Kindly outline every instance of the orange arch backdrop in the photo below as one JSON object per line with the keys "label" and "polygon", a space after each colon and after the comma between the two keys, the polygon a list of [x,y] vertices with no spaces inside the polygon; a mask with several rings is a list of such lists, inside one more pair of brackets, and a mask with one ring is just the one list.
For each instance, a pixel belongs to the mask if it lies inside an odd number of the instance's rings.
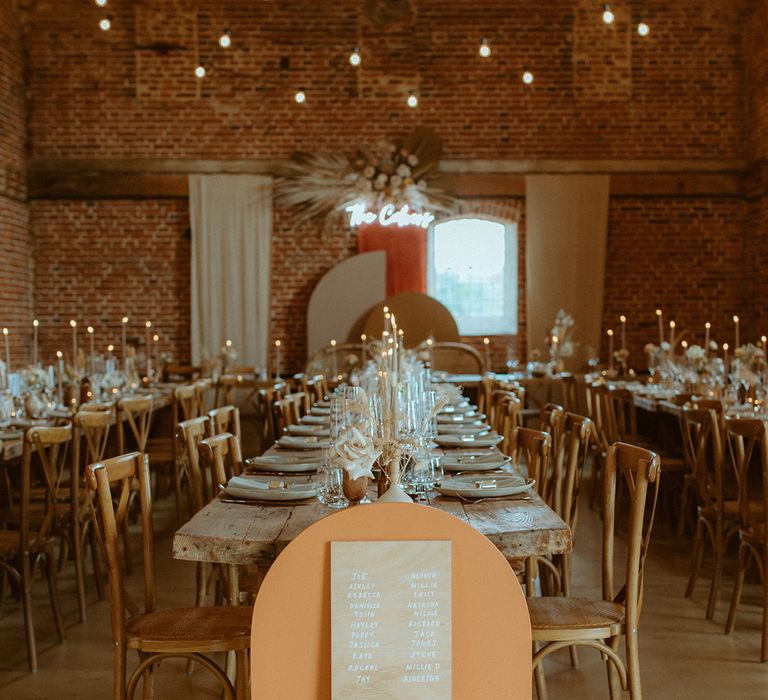
{"label": "orange arch backdrop", "polygon": [[453,697],[459,700],[531,699],[531,639],[530,622],[523,592],[506,560],[489,540],[460,519],[428,506],[404,504],[376,504],[350,508],[327,517],[304,530],[278,557],[265,579],[254,606],[251,657],[252,700],[325,700],[331,697],[330,541],[424,540],[451,540],[453,544],[452,590],[453,662]]}
{"label": "orange arch backdrop", "polygon": [[386,268],[386,292],[388,296],[405,292],[415,292],[426,293],[426,265],[427,231],[423,228],[416,226],[399,227],[395,226],[384,227],[379,224],[363,224],[358,229],[358,244],[360,253],[382,250],[386,252],[387,259]]}

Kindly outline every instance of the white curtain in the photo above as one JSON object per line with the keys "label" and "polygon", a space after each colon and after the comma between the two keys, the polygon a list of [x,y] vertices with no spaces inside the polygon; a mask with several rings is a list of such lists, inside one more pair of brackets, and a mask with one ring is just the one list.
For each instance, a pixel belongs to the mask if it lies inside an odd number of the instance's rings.
{"label": "white curtain", "polygon": [[203,356],[218,353],[227,339],[231,339],[238,356],[236,364],[267,368],[269,355],[270,265],[272,223],[272,181],[271,177],[248,175],[191,175],[189,181],[192,242],[191,297],[191,346],[193,363],[198,364]]}
{"label": "white curtain", "polygon": [[576,359],[584,359],[588,347],[599,348],[602,321],[604,278],[610,180],[608,175],[528,175],[526,179],[526,310],[528,352],[537,348],[546,355],[548,337],[558,310],[562,308],[573,316],[575,322],[574,339],[581,345]]}

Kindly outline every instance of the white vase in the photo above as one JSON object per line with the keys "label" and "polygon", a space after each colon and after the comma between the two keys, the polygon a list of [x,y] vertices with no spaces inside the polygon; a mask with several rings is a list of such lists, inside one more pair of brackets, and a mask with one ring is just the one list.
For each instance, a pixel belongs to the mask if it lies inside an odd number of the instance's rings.
{"label": "white vase", "polygon": [[378,498],[377,502],[382,503],[413,503],[413,500],[403,490],[400,484],[394,484],[388,488],[386,492]]}

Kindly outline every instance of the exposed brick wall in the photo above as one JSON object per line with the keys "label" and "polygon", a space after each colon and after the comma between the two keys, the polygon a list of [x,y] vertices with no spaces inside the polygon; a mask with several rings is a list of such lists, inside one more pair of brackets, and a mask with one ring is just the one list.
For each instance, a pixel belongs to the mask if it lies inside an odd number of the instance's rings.
{"label": "exposed brick wall", "polygon": [[12,0],[0,0],[0,326],[9,328],[12,369],[27,361],[27,353],[32,330],[31,322],[32,304],[32,273],[31,244],[26,201],[26,146],[24,92],[24,69],[19,16]]}
{"label": "exposed brick wall", "polygon": [[190,249],[188,203],[184,200],[149,200],[53,201],[36,200],[31,205],[30,218],[35,237],[36,288],[35,307],[40,323],[40,353],[46,361],[59,349],[67,352],[71,346],[70,319],[78,320],[80,347],[87,347],[85,326],[94,326],[94,341],[99,351],[104,353],[109,343],[119,348],[121,340],[121,317],[129,316],[128,339],[142,349],[144,345],[144,322],[150,319],[160,337],[159,351],[171,351],[176,359],[189,360],[190,292]]}
{"label": "exposed brick wall", "polygon": [[[166,0],[109,2],[113,29],[105,34],[96,27],[101,12],[91,2],[39,0],[29,12],[26,35],[29,126],[32,155],[37,158],[285,158],[295,151],[343,148],[399,135],[420,124],[432,127],[443,139],[446,158],[613,158],[618,159],[741,158],[746,155],[745,91],[746,1],[649,0],[641,5],[652,34],[643,40],[635,32],[639,3],[611,2],[618,21],[609,28],[600,21],[601,5],[587,0],[505,2],[424,0],[387,4],[404,8],[389,17],[383,3],[357,1],[270,3]],[[37,311],[51,336],[43,341],[48,351],[65,341],[73,304],[83,298],[83,312],[115,336],[121,313],[144,320],[149,294],[158,290],[158,327],[178,358],[188,355],[189,277],[186,201],[94,201],[35,201],[31,223],[37,239]],[[682,324],[699,327],[711,312],[707,280],[721,289],[711,311],[716,328],[727,321],[740,299],[736,264],[748,209],[738,198],[648,198],[611,201],[605,321],[627,312],[633,362],[642,363],[642,343],[655,337],[653,309],[660,304]],[[296,223],[292,213],[278,208],[274,215],[272,331],[287,342],[289,368],[300,369],[305,355],[305,309],[312,288],[328,269],[356,251],[355,235],[343,229]],[[78,243],[91,245],[99,296],[79,273],[85,255]],[[99,270],[102,260],[128,265],[127,288]],[[509,338],[492,339],[493,366],[504,365]],[[524,258],[520,258],[520,340],[525,337]],[[361,46],[364,65],[353,70],[346,60],[353,45]],[[488,61],[476,56],[480,37],[488,36],[494,54]],[[233,48],[223,51],[215,41],[225,26],[232,30]],[[403,104],[410,89],[419,91],[419,109],[410,111]],[[525,88],[518,77],[525,66],[536,74],[533,87]],[[307,90],[308,103],[298,107],[292,97],[298,86]],[[192,74],[198,59],[206,66],[208,76],[200,82]],[[524,208],[520,228],[520,251],[524,251]],[[755,114],[765,102],[755,100],[748,114]],[[633,319],[641,319],[648,328],[633,330]],[[480,337],[467,340],[483,348]]]}
{"label": "exposed brick wall", "polygon": [[[669,334],[668,322],[675,319],[677,339],[687,330],[685,337],[690,343],[704,344],[704,323],[712,322],[712,339],[733,344],[733,314],[745,315],[747,298],[743,280],[749,264],[745,261],[744,232],[746,205],[740,198],[621,198],[610,201],[603,327],[615,329],[615,349],[619,348],[619,315],[627,315],[627,345],[630,352],[630,366],[644,366],[646,359],[642,349],[647,342],[659,343],[656,308],[663,309],[666,338]],[[601,357],[608,358],[607,340],[604,334]],[[745,331],[742,335],[742,343],[752,339]]]}
{"label": "exposed brick wall", "polygon": [[[641,3],[653,30],[648,38],[638,38],[629,8],[638,11],[638,3],[621,0],[611,3],[618,17],[614,26],[602,24],[600,4],[591,0],[560,0],[515,2],[464,0],[413,0],[395,3],[406,10],[380,25],[363,8],[383,4],[356,0],[254,3],[250,0],[181,2],[180,0],[110,1],[113,30],[101,33],[96,24],[101,12],[90,1],[50,0],[34,4],[26,33],[30,67],[30,130],[33,155],[66,157],[151,156],[230,158],[285,157],[297,149],[312,150],[371,142],[422,124],[433,126],[444,138],[446,155],[455,158],[693,158],[738,157],[743,153],[743,79],[739,3],[720,0],[651,0]],[[233,30],[233,48],[222,51],[215,41],[225,26]],[[364,63],[355,70],[346,61],[353,45],[360,45]],[[494,52],[488,61],[476,55],[481,36],[487,36]],[[404,104],[409,90],[419,91],[419,109],[410,111]],[[535,84],[528,89],[519,79],[524,66],[535,72]],[[198,58],[206,67],[209,75],[199,83],[193,73]],[[296,106],[292,96],[299,86],[307,90],[308,102]]]}

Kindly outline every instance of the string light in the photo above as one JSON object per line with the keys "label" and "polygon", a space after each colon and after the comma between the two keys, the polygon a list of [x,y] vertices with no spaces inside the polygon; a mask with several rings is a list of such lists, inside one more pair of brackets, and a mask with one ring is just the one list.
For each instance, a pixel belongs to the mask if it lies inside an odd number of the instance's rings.
{"label": "string light", "polygon": [[602,19],[605,24],[608,25],[612,24],[615,20],[615,16],[611,9],[610,4],[606,3],[603,6],[603,12]]}
{"label": "string light", "polygon": [[354,47],[349,57],[349,64],[355,67],[359,66],[362,62],[362,58],[358,47]]}
{"label": "string light", "polygon": [[105,7],[107,4],[108,0],[95,0],[95,4],[99,7]]}
{"label": "string light", "polygon": [[231,35],[229,29],[225,29],[223,34],[219,37],[219,43],[220,47],[225,49],[230,47],[232,42],[231,39]]}
{"label": "string light", "polygon": [[412,108],[412,109],[417,107],[418,105],[418,98],[414,92],[411,92],[408,97],[406,102],[407,102],[408,107]]}
{"label": "string light", "polygon": [[110,19],[105,17],[106,18],[102,18],[99,22],[99,28],[103,31],[109,31],[111,27],[111,21]]}
{"label": "string light", "polygon": [[534,76],[532,72],[528,70],[525,70],[522,75],[522,79],[523,83],[527,85],[531,85],[534,81]]}
{"label": "string light", "polygon": [[479,53],[480,57],[487,58],[491,56],[491,48],[489,45],[487,38],[483,37],[479,48]]}
{"label": "string light", "polygon": [[644,37],[648,36],[650,32],[650,27],[645,21],[640,21],[637,27],[637,32],[639,36]]}
{"label": "string light", "polygon": [[296,103],[301,104],[303,104],[306,100],[306,95],[303,89],[299,89],[295,94],[294,98]]}
{"label": "string light", "polygon": [[198,65],[195,69],[194,73],[197,78],[200,79],[204,78],[206,74],[206,70],[204,66],[202,65]]}

